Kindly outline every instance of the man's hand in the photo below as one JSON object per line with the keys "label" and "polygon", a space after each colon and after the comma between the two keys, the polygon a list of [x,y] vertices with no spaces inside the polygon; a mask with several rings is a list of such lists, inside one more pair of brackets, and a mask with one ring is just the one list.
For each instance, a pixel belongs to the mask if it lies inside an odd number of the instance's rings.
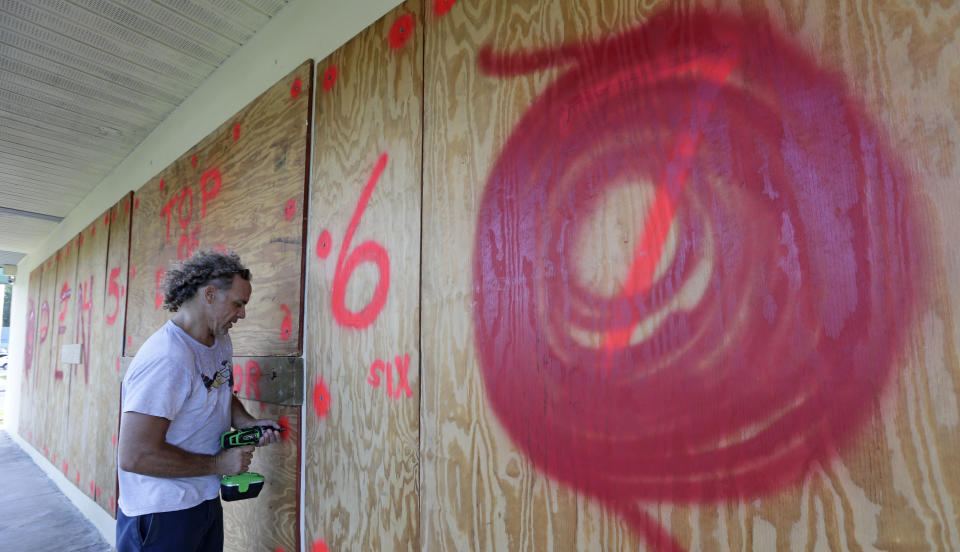
{"label": "man's hand", "polygon": [[253,420],[238,429],[243,429],[247,427],[260,426],[265,429],[257,445],[258,446],[263,446],[276,443],[282,440],[282,436],[280,430],[281,426],[274,420],[265,419]]}
{"label": "man's hand", "polygon": [[258,443],[257,446],[263,446],[278,442],[282,439],[280,431],[281,426],[274,420],[264,419],[255,419],[248,413],[243,405],[236,395],[232,396],[231,411],[231,419],[233,428],[244,429],[255,426],[262,426],[266,428],[274,428],[265,430]]}
{"label": "man's hand", "polygon": [[216,455],[216,460],[219,471],[221,475],[234,475],[246,472],[252,460],[254,449],[252,446],[244,446],[224,450]]}

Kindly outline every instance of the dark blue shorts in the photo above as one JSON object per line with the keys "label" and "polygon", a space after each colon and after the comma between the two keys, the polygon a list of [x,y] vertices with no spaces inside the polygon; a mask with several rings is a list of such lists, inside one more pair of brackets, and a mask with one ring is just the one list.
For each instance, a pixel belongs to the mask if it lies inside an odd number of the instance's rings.
{"label": "dark blue shorts", "polygon": [[140,516],[128,517],[118,508],[117,514],[116,537],[117,552],[223,552],[223,514],[220,499],[217,497],[185,510],[145,514]]}

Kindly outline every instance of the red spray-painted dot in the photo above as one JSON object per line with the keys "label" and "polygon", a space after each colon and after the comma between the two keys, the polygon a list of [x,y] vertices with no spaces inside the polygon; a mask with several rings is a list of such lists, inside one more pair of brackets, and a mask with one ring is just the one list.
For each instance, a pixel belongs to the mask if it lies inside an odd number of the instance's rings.
{"label": "red spray-painted dot", "polygon": [[194,154],[191,158],[191,163],[192,167],[196,167],[198,162],[197,160],[197,156],[195,155]]}
{"label": "red spray-painted dot", "polygon": [[290,92],[291,98],[297,98],[301,90],[302,85],[302,81],[300,77],[296,77],[292,84]]}
{"label": "red spray-painted dot", "polygon": [[77,241],[77,247],[79,247],[83,245],[84,238],[82,233],[78,236]]}
{"label": "red spray-painted dot", "polygon": [[132,278],[135,276],[136,272],[136,268],[135,266],[131,266],[130,273],[130,277]]}
{"label": "red spray-painted dot", "polygon": [[100,487],[96,487],[95,494],[96,498],[100,498],[101,493],[101,489]]}
{"label": "red spray-painted dot", "polygon": [[292,220],[296,213],[296,203],[295,199],[290,199],[286,204],[284,212],[285,214],[285,219],[288,221]]}
{"label": "red spray-painted dot", "polygon": [[338,67],[335,65],[331,65],[325,72],[322,79],[323,83],[323,87],[326,91],[330,91],[333,87],[337,79],[338,75]]}
{"label": "red spray-painted dot", "polygon": [[117,434],[114,432],[112,435],[112,442],[114,447],[118,446],[117,445]]}
{"label": "red spray-painted dot", "polygon": [[287,305],[283,304],[281,308],[284,313],[284,315],[281,326],[281,340],[285,342],[289,340],[291,336],[292,330],[292,318],[290,310]]}
{"label": "red spray-painted dot", "polygon": [[332,245],[332,237],[328,230],[324,230],[319,236],[316,248],[316,254],[318,258],[325,259],[329,256]]}
{"label": "red spray-painted dot", "polygon": [[125,286],[121,286],[120,289],[120,295],[122,298],[125,294]]}
{"label": "red spray-painted dot", "polygon": [[110,216],[110,218],[111,222],[115,222],[116,218],[116,212],[111,211]]}
{"label": "red spray-painted dot", "polygon": [[434,11],[437,16],[441,16],[446,14],[452,7],[456,0],[435,0],[434,5]]}
{"label": "red spray-painted dot", "polygon": [[278,421],[278,425],[285,430],[281,432],[281,440],[285,441],[289,440],[290,436],[290,422],[288,416],[281,416]]}
{"label": "red spray-painted dot", "polygon": [[326,543],[321,539],[314,542],[311,549],[311,552],[329,552],[328,545],[327,547]]}
{"label": "red spray-painted dot", "polygon": [[68,476],[69,474],[68,465],[67,461],[64,460],[62,463],[62,470],[64,473],[64,474]]}
{"label": "red spray-painted dot", "polygon": [[96,226],[93,226],[91,229],[91,237],[95,236]]}
{"label": "red spray-painted dot", "polygon": [[163,305],[164,297],[164,293],[162,289],[162,285],[165,272],[162,268],[157,271],[155,278],[155,309],[159,309]]}
{"label": "red spray-painted dot", "polygon": [[110,506],[111,510],[114,510],[116,508],[115,503],[115,497],[111,496],[110,499]]}
{"label": "red spray-painted dot", "polygon": [[165,179],[163,178],[161,178],[159,182],[159,187],[160,191],[164,191],[165,183]]}
{"label": "red spray-painted dot", "polygon": [[390,46],[394,49],[398,49],[406,43],[412,35],[414,30],[415,21],[411,14],[404,14],[397,19],[393,24],[389,32],[389,40]]}
{"label": "red spray-painted dot", "polygon": [[116,371],[119,372],[120,370],[120,359],[119,355],[116,359]]}
{"label": "red spray-painted dot", "polygon": [[239,139],[241,130],[241,126],[239,122],[238,122],[234,125],[233,130],[233,138],[235,141]]}
{"label": "red spray-painted dot", "polygon": [[105,227],[109,225],[110,220],[109,213],[108,213],[106,214],[105,214],[103,223]]}
{"label": "red spray-painted dot", "polygon": [[125,214],[128,213],[129,213],[130,207],[130,202],[125,200],[123,204]]}
{"label": "red spray-painted dot", "polygon": [[80,473],[78,470],[76,473],[76,483],[79,487],[80,481]]}
{"label": "red spray-painted dot", "polygon": [[319,375],[314,388],[313,402],[317,417],[322,418],[326,417],[329,410],[330,400],[330,393],[327,385]]}
{"label": "red spray-painted dot", "polygon": [[127,335],[127,346],[130,347],[132,346],[132,336]]}
{"label": "red spray-painted dot", "polygon": [[139,197],[136,197],[135,200],[134,205],[134,209],[138,209],[140,201],[139,202]]}
{"label": "red spray-painted dot", "polygon": [[95,494],[95,484],[94,480],[91,480],[90,483],[90,491],[91,495]]}

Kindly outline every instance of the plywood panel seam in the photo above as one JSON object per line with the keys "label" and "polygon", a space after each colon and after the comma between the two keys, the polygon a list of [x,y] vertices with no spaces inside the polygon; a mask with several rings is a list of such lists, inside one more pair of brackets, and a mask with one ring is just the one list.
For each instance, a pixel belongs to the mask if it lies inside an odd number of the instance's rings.
{"label": "plywood panel seam", "polygon": [[[309,64],[309,72],[310,92],[307,104],[307,111],[305,123],[306,141],[306,152],[304,165],[304,184],[301,229],[301,247],[300,286],[299,325],[298,346],[299,356],[305,360],[305,346],[304,341],[306,317],[305,312],[306,304],[307,283],[306,279],[308,251],[306,246],[308,239],[308,225],[313,151],[312,143],[314,103],[315,99],[313,91],[316,90],[316,70],[314,60],[311,58],[306,60]],[[304,393],[307,388],[304,381]]]}
{"label": "plywood panel seam", "polygon": [[[418,312],[417,323],[417,348],[418,352],[417,395],[418,407],[417,418],[417,471],[418,477],[416,484],[418,498],[416,518],[416,528],[417,550],[424,550],[424,543],[422,522],[423,502],[423,485],[424,477],[422,455],[423,457],[423,440],[422,436],[423,418],[423,367],[424,363],[423,346],[423,326],[422,322],[423,312],[423,232],[424,228],[423,219],[423,196],[425,168],[425,146],[426,80],[425,75],[428,32],[421,30],[422,44],[421,48],[420,109],[420,133],[419,216],[418,245],[419,249],[418,262],[418,291],[417,308]],[[427,10],[424,2],[422,6],[421,16],[425,21],[427,17]]]}

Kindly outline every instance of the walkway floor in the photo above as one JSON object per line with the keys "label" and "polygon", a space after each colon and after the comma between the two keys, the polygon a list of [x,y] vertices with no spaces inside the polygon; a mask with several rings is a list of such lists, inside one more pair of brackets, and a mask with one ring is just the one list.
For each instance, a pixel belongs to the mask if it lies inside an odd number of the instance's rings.
{"label": "walkway floor", "polygon": [[7,551],[42,552],[52,551],[85,552],[108,552],[112,549],[89,520],[83,516],[53,482],[9,436],[5,430],[0,430],[0,519],[0,549]]}

